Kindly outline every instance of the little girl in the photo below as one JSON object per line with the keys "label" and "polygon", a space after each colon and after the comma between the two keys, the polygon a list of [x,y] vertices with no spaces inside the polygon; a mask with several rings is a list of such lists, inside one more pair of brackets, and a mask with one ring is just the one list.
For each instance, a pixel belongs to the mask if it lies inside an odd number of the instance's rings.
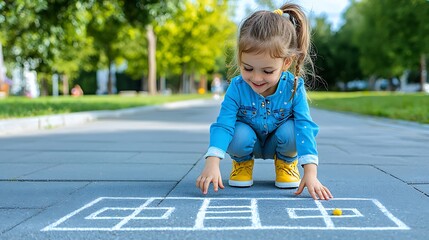
{"label": "little girl", "polygon": [[[214,191],[218,191],[218,187],[224,188],[219,167],[220,161],[228,153],[233,160],[232,171],[229,178],[229,185],[235,187],[250,187],[253,183],[252,173],[255,158],[274,159],[275,170],[276,174],[275,185],[279,188],[298,188],[295,194],[300,195],[306,186],[313,199],[320,199],[327,200],[333,197],[328,188],[322,185],[317,178],[317,170],[318,160],[315,137],[318,132],[318,126],[311,120],[304,82],[303,78],[298,78],[305,75],[304,63],[312,64],[309,54],[310,42],[310,31],[308,21],[300,6],[293,4],[286,4],[273,12],[265,11],[256,11],[241,24],[238,41],[237,62],[241,75],[233,78],[225,95],[217,121],[210,126],[210,145],[205,157],[206,161],[205,167],[195,183],[201,190],[203,194],[207,194],[210,183],[213,183]],[[298,164],[304,168],[304,175],[301,180],[298,169]]]}

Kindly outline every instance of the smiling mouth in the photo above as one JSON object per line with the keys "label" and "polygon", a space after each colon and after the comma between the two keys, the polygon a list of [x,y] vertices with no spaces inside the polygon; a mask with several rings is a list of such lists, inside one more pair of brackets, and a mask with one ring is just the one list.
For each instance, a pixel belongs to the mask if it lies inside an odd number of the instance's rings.
{"label": "smiling mouth", "polygon": [[253,85],[257,87],[260,87],[265,85],[267,83],[263,83],[257,84],[253,82],[252,83]]}

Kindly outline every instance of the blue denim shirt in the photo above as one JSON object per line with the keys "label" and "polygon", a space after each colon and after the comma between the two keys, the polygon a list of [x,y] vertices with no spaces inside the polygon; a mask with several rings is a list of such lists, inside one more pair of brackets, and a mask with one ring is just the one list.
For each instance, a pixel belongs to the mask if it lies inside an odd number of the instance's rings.
{"label": "blue denim shirt", "polygon": [[237,120],[249,124],[255,131],[258,136],[262,139],[272,132],[289,119],[294,119],[296,143],[299,164],[303,165],[311,163],[318,164],[317,147],[315,139],[319,129],[317,125],[313,122],[310,113],[303,79],[299,79],[296,92],[293,99],[290,100],[292,94],[294,82],[294,75],[289,72],[283,72],[280,79],[276,92],[270,96],[264,97],[253,91],[251,87],[245,82],[241,76],[233,78],[227,91],[216,122],[211,125],[210,130],[210,145],[204,157],[215,156],[223,159],[234,134],[235,124]]}

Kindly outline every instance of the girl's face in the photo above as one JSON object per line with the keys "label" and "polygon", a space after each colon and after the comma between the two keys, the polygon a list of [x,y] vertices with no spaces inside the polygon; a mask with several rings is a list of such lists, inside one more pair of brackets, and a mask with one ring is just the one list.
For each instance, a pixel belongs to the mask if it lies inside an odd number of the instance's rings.
{"label": "girl's face", "polygon": [[243,78],[250,86],[255,92],[265,97],[266,97],[275,93],[282,71],[286,71],[289,67],[291,63],[291,61],[287,59],[279,58],[273,58],[268,54],[242,53],[241,58],[240,70]]}

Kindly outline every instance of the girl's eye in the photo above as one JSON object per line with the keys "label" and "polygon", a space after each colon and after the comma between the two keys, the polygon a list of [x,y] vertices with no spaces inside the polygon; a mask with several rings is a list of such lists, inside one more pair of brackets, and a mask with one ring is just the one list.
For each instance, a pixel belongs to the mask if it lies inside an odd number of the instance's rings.
{"label": "girl's eye", "polygon": [[273,71],[264,71],[264,73],[269,74],[273,74],[274,73],[274,69]]}
{"label": "girl's eye", "polygon": [[244,70],[250,72],[254,69],[250,68],[243,67]]}

